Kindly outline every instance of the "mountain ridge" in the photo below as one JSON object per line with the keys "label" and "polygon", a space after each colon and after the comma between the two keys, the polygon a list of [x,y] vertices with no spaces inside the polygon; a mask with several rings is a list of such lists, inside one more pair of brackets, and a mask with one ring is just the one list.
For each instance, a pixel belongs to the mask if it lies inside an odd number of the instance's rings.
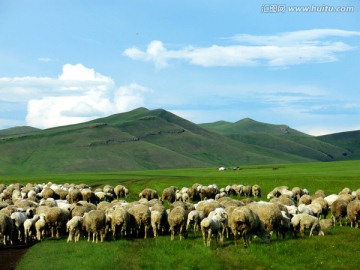
{"label": "mountain ridge", "polygon": [[134,170],[196,167],[235,166],[253,164],[270,164],[296,162],[347,160],[357,158],[360,151],[355,139],[350,140],[346,145],[340,143],[339,135],[330,135],[326,137],[315,137],[290,128],[286,125],[275,125],[258,122],[250,118],[246,118],[233,123],[225,121],[203,124],[196,124],[163,109],[150,110],[145,108],[139,108],[134,110],[88,121],[83,123],[40,130],[36,129],[24,129],[30,132],[6,135],[0,131],[0,150],[3,155],[0,158],[0,174],[25,173],[45,173]]}

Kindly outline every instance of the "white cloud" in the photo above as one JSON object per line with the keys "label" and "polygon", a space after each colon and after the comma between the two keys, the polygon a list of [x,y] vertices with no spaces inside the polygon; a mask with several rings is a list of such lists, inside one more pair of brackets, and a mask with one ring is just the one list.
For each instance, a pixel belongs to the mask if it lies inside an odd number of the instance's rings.
{"label": "white cloud", "polygon": [[116,107],[119,111],[128,111],[134,108],[140,107],[144,106],[145,102],[143,94],[144,93],[149,91],[144,87],[135,83],[133,83],[127,86],[121,86],[116,92],[114,98],[114,103]]}
{"label": "white cloud", "polygon": [[144,94],[147,90],[143,87],[135,83],[128,86],[123,86],[116,88],[112,79],[80,64],[75,65],[67,64],[63,66],[63,73],[58,78],[34,77],[0,78],[0,92],[2,101],[13,102],[27,102],[27,107],[26,124],[39,128],[46,128],[77,123],[87,121],[92,119],[130,110],[140,106],[144,106],[145,99]]}
{"label": "white cloud", "polygon": [[58,78],[63,81],[73,81],[77,82],[84,81],[90,82],[88,81],[103,82],[112,82],[111,78],[102,75],[98,73],[93,69],[87,68],[81,64],[71,65],[73,64],[65,64],[63,67],[63,72]]}
{"label": "white cloud", "polygon": [[[236,42],[247,43],[251,45],[238,45],[224,46],[214,45],[202,48],[189,46],[178,50],[172,50],[166,49],[162,42],[157,40],[150,42],[145,52],[135,47],[126,49],[123,54],[132,59],[153,62],[159,68],[166,67],[169,61],[178,59],[187,61],[192,64],[206,67],[263,65],[275,67],[280,67],[308,63],[318,63],[333,62],[338,60],[337,53],[347,51],[354,48],[344,42],[331,40],[330,37],[343,37],[360,36],[360,32],[334,29],[315,29],[300,31],[283,33],[275,36],[261,36],[240,34],[230,38]],[[326,41],[321,40],[328,37]]]}

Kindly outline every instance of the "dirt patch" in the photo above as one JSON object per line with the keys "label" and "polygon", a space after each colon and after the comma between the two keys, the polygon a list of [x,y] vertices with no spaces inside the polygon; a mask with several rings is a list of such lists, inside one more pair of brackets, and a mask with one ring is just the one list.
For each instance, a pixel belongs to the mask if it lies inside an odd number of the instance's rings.
{"label": "dirt patch", "polygon": [[22,257],[30,247],[29,245],[23,246],[16,246],[12,247],[0,248],[0,269],[15,270],[17,264]]}

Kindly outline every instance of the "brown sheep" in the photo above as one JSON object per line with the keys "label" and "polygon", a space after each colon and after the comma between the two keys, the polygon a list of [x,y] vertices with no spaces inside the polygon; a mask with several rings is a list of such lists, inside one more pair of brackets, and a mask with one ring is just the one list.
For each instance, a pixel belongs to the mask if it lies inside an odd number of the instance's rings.
{"label": "brown sheep", "polygon": [[265,230],[263,222],[260,219],[258,215],[246,206],[239,207],[235,207],[232,211],[229,222],[230,227],[233,233],[234,237],[235,246],[237,246],[237,239],[239,232],[243,238],[244,248],[248,247],[252,235],[256,235],[260,237],[264,241],[268,243],[270,242],[270,237],[269,233]]}
{"label": "brown sheep", "polygon": [[352,227],[358,228],[358,222],[360,218],[360,200],[353,200],[355,201],[351,201],[347,206],[347,218],[350,220],[351,226]]}
{"label": "brown sheep", "polygon": [[188,213],[187,212],[183,207],[179,206],[178,206],[173,209],[172,209],[168,215],[168,221],[170,228],[171,236],[171,240],[174,240],[174,238],[176,231],[179,231],[180,240],[184,239],[186,229],[187,217]]}
{"label": "brown sheep", "polygon": [[157,191],[153,189],[147,188],[145,189],[139,194],[139,198],[144,198],[148,200],[149,201],[153,199],[158,199],[159,197]]}
{"label": "brown sheep", "polygon": [[334,222],[334,227],[337,221],[339,220],[340,224],[341,227],[342,225],[342,220],[347,214],[347,206],[349,202],[345,200],[341,199],[337,199],[332,203],[331,208],[332,218]]}

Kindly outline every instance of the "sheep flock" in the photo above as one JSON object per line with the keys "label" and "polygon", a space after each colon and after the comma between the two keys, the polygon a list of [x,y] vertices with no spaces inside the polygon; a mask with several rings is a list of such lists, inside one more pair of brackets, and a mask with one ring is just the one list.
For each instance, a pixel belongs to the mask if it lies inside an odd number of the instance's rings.
{"label": "sheep flock", "polygon": [[240,236],[245,247],[249,246],[253,237],[258,237],[265,242],[269,243],[272,234],[281,239],[297,237],[298,232],[301,237],[317,235],[324,236],[324,231],[337,225],[358,228],[360,216],[360,189],[353,191],[346,187],[337,194],[326,194],[322,189],[310,194],[306,188],[281,186],[275,188],[267,194],[266,200],[262,200],[261,187],[257,185],[247,185],[233,184],[220,188],[215,184],[205,186],[197,183],[189,187],[178,188],[172,185],[159,192],[149,187],[140,192],[138,201],[128,201],[129,189],[122,185],[112,186],[108,185],[94,190],[86,184],[55,184],[50,182],[41,184],[0,184],[0,246],[32,243],[49,238],[67,237],[68,242],[88,241],[98,243],[98,242],[119,240],[130,237],[135,238],[144,238],[168,235],[172,241],[178,236],[181,241],[190,233],[202,238],[205,246],[224,242],[224,238],[233,239],[236,246]]}

